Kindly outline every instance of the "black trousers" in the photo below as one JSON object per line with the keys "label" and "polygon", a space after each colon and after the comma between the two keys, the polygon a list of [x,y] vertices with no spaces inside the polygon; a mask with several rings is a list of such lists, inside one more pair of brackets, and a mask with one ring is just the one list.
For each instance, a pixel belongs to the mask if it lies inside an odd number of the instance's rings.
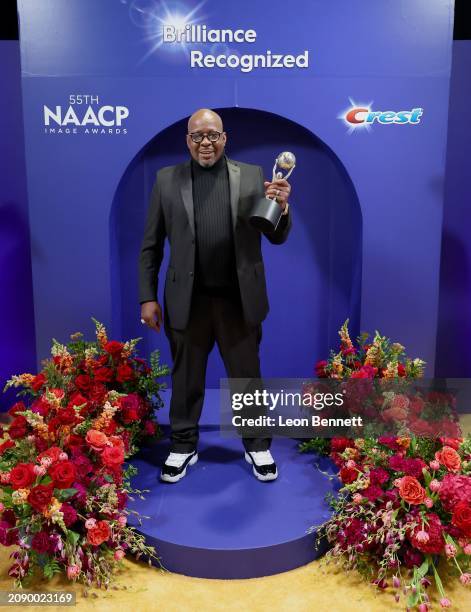
{"label": "black trousers", "polygon": [[[204,402],[206,371],[209,354],[217,343],[226,371],[228,378],[260,378],[259,344],[261,340],[262,330],[261,324],[254,327],[247,324],[244,319],[239,289],[205,289],[196,287],[193,294],[189,321],[186,330],[177,330],[170,327],[165,316],[165,331],[170,343],[173,362],[172,377],[172,394],[170,408],[171,452],[187,453],[196,450],[199,436],[198,424]],[[262,451],[270,448],[271,438],[243,438],[242,442],[247,451]]]}

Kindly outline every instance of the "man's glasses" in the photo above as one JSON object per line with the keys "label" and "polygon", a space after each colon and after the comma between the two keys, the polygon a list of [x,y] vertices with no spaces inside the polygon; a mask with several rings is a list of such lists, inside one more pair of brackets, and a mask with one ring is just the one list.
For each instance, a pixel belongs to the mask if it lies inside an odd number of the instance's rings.
{"label": "man's glasses", "polygon": [[221,133],[216,131],[212,131],[212,132],[205,133],[201,133],[197,132],[189,134],[193,142],[198,144],[202,142],[205,137],[207,137],[210,142],[214,143],[218,141],[221,136]]}

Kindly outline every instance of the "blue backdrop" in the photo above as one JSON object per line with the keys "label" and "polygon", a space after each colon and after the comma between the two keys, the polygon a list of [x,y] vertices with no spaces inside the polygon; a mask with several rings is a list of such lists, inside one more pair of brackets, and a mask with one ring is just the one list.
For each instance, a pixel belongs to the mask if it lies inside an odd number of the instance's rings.
{"label": "blue backdrop", "polygon": [[[439,268],[453,4],[450,0],[413,0],[299,1],[293,11],[284,3],[272,1],[217,3],[102,0],[41,1],[19,0],[27,171],[30,212],[37,357],[45,357],[52,336],[62,340],[77,329],[91,330],[90,315],[112,326],[115,337],[142,335],[137,300],[137,257],[153,174],[158,167],[185,160],[185,118],[200,106],[220,109],[228,133],[228,156],[262,165],[269,177],[275,155],[286,148],[295,152],[299,163],[293,175],[293,232],[284,247],[265,246],[265,256],[272,309],[264,327],[263,374],[271,376],[303,376],[311,372],[314,360],[325,355],[336,340],[336,329],[349,316],[355,330],[376,328],[406,345],[410,353],[425,358],[433,375],[437,321]],[[305,68],[258,69],[245,73],[233,68],[191,68],[189,55],[193,49],[217,55],[282,53],[297,55],[308,51],[309,65]],[[253,29],[258,33],[256,43],[168,45],[159,37],[164,23],[182,23],[181,17],[212,28]],[[346,124],[345,111],[356,106],[389,113],[423,109],[419,123]],[[124,116],[121,125],[104,126],[58,125],[70,105],[80,121],[89,105],[106,123],[117,111]],[[213,358],[208,373],[208,386],[217,386],[222,371],[219,361]],[[145,348],[160,347],[169,362],[165,338],[148,335]]]}

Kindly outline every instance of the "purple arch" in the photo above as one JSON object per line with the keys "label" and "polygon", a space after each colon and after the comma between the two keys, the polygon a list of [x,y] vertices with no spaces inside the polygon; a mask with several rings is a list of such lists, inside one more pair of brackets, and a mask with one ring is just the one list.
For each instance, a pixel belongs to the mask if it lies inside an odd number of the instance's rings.
{"label": "purple arch", "polygon": [[[253,109],[225,108],[219,110],[228,136],[227,155],[233,159],[261,165],[270,178],[274,158],[281,150],[292,150],[297,158],[297,166],[291,178],[292,190],[293,229],[287,243],[279,248],[264,241],[264,256],[271,310],[264,324],[261,354],[263,376],[306,377],[311,375],[313,363],[328,354],[329,349],[338,343],[337,331],[345,319],[349,318],[352,335],[358,334],[360,317],[362,239],[362,218],[359,200],[349,175],[340,160],[326,144],[304,127],[279,115]],[[115,337],[144,337],[142,348],[146,353],[159,347],[164,362],[171,362],[166,338],[146,331],[140,324],[137,314],[137,261],[149,198],[156,170],[164,166],[182,162],[187,158],[185,140],[187,117],[168,127],[151,139],[132,160],[123,175],[115,194],[110,217],[113,333]],[[207,387],[219,387],[219,378],[225,377],[222,361],[214,351],[208,364]]]}

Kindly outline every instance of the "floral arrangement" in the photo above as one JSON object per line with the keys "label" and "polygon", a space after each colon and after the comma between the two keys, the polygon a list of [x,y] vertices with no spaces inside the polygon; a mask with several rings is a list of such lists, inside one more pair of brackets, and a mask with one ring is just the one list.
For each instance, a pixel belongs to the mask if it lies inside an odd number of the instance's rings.
{"label": "floral arrangement", "polygon": [[6,546],[16,545],[9,573],[18,587],[39,570],[47,579],[64,570],[69,579],[106,587],[127,552],[158,560],[154,549],[145,545],[144,538],[127,524],[126,502],[130,495],[143,492],[131,488],[130,479],[137,471],[124,461],[137,451],[141,438],[146,435],[154,436],[159,432],[153,411],[163,404],[158,392],[165,386],[155,380],[168,373],[168,368],[160,365],[158,351],[152,354],[150,367],[136,355],[137,339],[123,343],[108,339],[105,327],[95,320],[96,342],[86,342],[80,333],[72,335],[70,344],[63,345],[54,340],[50,359],[45,360],[40,374],[12,376],[5,388],[15,387],[28,400],[18,402],[8,411],[14,420],[0,433],[0,543]]}
{"label": "floral arrangement", "polygon": [[[337,497],[329,495],[333,513],[332,518],[318,528],[318,541],[325,537],[332,545],[326,556],[327,561],[335,560],[348,569],[356,569],[382,589],[392,584],[396,601],[404,594],[407,598],[406,608],[426,612],[431,607],[427,589],[434,580],[440,596],[440,604],[443,609],[452,605],[446,596],[440,576],[445,566],[465,585],[471,584],[471,437],[436,437],[425,434],[418,436],[387,436],[356,438],[313,439],[301,444],[300,451],[315,451],[322,455],[328,455],[336,465],[342,486]],[[351,344],[346,323],[340,331],[341,350],[327,361],[316,364],[318,376],[344,378],[384,378],[417,377],[422,375],[424,362],[418,359],[411,360],[406,357],[402,346],[391,342],[377,333],[371,345],[365,344],[366,335],[360,336],[357,348]],[[425,404],[443,401],[440,393],[422,400],[419,412],[424,410]]]}
{"label": "floral arrangement", "polygon": [[[356,346],[350,339],[347,320],[339,331],[341,342],[339,353],[332,351],[329,359],[317,362],[314,369],[319,380],[303,384],[303,393],[314,394],[320,390],[332,391],[333,386],[344,393],[344,402],[341,407],[335,406],[323,411],[323,416],[351,416],[356,414],[366,418],[366,423],[358,431],[351,429],[343,433],[351,437],[359,436],[375,437],[382,435],[408,435],[457,437],[461,435],[455,397],[452,393],[430,387],[430,381],[419,381],[423,375],[425,362],[418,358],[412,360],[406,356],[404,346],[393,342],[376,332],[372,342],[368,343],[368,334],[364,333],[357,340]],[[324,442],[317,438],[308,443],[314,450]]]}
{"label": "floral arrangement", "polygon": [[380,588],[394,587],[396,601],[400,600],[401,593],[407,595],[407,609],[417,606],[420,612],[426,612],[429,608],[428,586],[434,581],[441,597],[441,607],[450,607],[451,603],[445,594],[440,575],[446,564],[465,586],[471,583],[471,439],[442,439],[382,437],[378,439],[356,439],[336,438],[327,441],[330,448],[325,448],[339,469],[338,474],[343,485],[337,498],[330,498],[334,516],[318,529],[318,538],[326,537],[333,546],[327,553],[327,559],[336,559],[349,569],[357,569]]}
{"label": "floral arrangement", "polygon": [[318,361],[315,367],[315,373],[320,378],[349,379],[362,379],[377,378],[396,379],[400,377],[417,378],[422,376],[426,365],[424,361],[418,358],[412,360],[406,356],[404,346],[397,342],[393,343],[387,338],[376,332],[372,342],[368,342],[370,335],[365,332],[359,336],[355,346],[350,337],[348,327],[349,320],[347,319],[339,331],[340,341],[340,349],[337,353],[332,350],[329,359]]}

